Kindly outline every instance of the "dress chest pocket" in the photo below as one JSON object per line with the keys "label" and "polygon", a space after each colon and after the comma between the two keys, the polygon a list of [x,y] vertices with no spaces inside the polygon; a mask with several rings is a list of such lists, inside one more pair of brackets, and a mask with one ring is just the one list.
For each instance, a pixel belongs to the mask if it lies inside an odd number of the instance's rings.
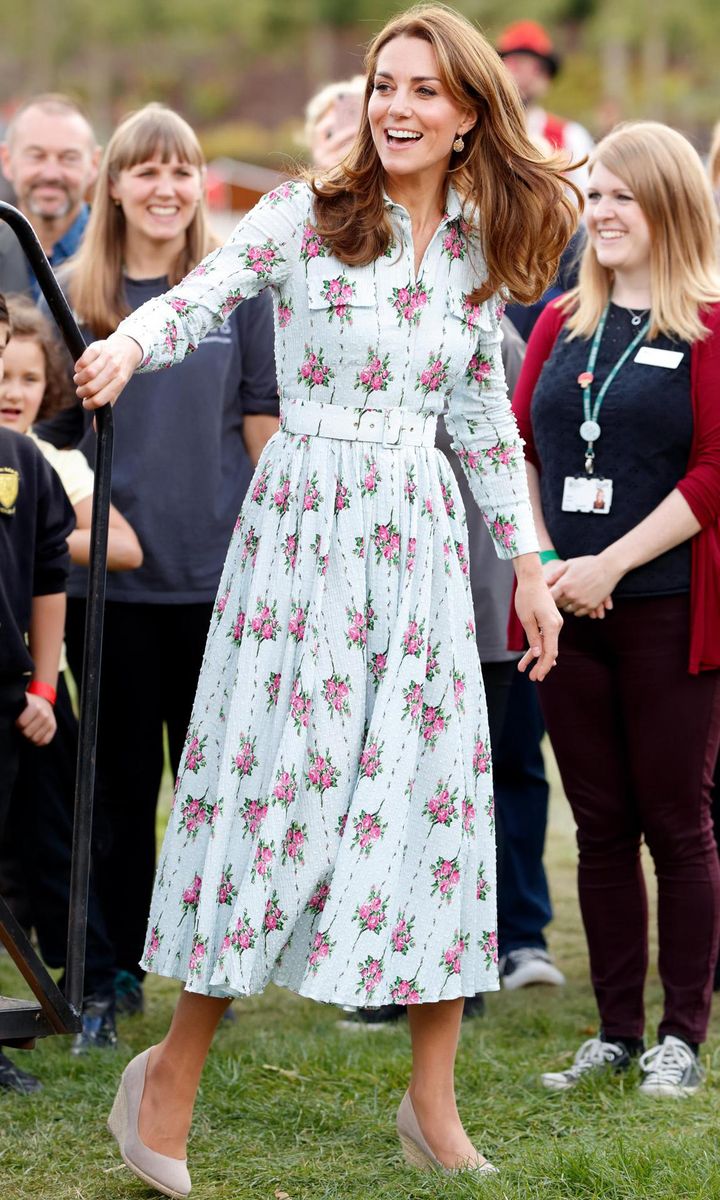
{"label": "dress chest pocket", "polygon": [[376,308],[376,287],[371,269],[351,267],[334,259],[315,259],[308,263],[307,274],[308,304],[313,316],[320,312],[325,312],[329,324],[337,326],[352,325],[362,310],[371,310]]}
{"label": "dress chest pocket", "polygon": [[495,328],[490,309],[491,302],[487,301],[479,305],[473,304],[470,299],[471,292],[464,292],[458,288],[448,290],[447,313],[453,328],[462,330],[471,346],[482,336],[490,336]]}

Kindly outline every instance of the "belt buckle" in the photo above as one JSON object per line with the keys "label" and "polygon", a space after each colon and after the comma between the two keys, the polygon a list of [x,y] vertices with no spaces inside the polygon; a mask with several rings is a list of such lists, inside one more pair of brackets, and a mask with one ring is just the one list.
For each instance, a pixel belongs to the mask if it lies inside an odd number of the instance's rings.
{"label": "belt buckle", "polygon": [[403,428],[403,419],[404,415],[401,408],[393,408],[385,411],[382,441],[384,447],[398,446]]}

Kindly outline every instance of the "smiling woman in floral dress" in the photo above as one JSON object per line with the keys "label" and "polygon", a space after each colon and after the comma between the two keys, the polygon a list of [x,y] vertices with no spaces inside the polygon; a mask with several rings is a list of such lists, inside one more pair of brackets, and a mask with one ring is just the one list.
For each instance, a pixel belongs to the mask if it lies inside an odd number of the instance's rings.
{"label": "smiling woman in floral dress", "polygon": [[433,449],[436,415],[448,398],[450,429],[500,557],[513,558],[518,576],[518,611],[532,646],[522,663],[542,679],[554,664],[560,619],[542,579],[516,427],[508,406],[499,352],[500,290],[528,302],[543,292],[576,220],[557,161],[544,159],[527,139],[516,90],[493,51],[470,24],[448,9],[425,6],[393,20],[370,46],[363,122],[349,159],[320,182],[289,183],[266,196],[226,243],[171,292],[138,310],[107,341],[90,347],[76,368],[78,392],[90,409],[115,400],[135,368],[152,370],[179,360],[234,306],[267,286],[273,290],[282,429],[266,447],[233,536],[216,607],[154,896],[144,966],[186,984],[167,1037],[127,1067],[110,1122],[128,1166],[162,1190],[184,1196],[190,1188],[184,1154],[195,1094],[212,1034],[230,997],[261,991],[271,979],[311,998],[340,1003],[409,1003],[414,1071],[397,1121],[406,1156],[422,1165],[492,1170],[464,1133],[454,1098],[454,1064],[464,996],[497,987],[491,775],[484,701],[472,621],[464,514],[449,463]]}

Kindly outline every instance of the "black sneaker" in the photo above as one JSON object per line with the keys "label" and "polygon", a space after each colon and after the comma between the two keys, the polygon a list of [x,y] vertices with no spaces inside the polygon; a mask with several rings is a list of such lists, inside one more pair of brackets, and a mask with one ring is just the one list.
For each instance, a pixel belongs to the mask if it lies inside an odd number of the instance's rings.
{"label": "black sneaker", "polygon": [[602,1041],[599,1036],[586,1041],[577,1051],[572,1067],[560,1072],[546,1072],[541,1075],[542,1084],[548,1089],[559,1091],[571,1089],[585,1076],[610,1069],[617,1071],[627,1070],[631,1063],[631,1057],[626,1047],[618,1043]]}
{"label": "black sneaker", "polygon": [[373,1031],[386,1027],[405,1017],[407,1012],[407,1006],[403,1005],[388,1004],[374,1008],[347,1009],[348,1016],[338,1022],[338,1027],[343,1029],[356,1031],[364,1028]]}
{"label": "black sneaker", "polygon": [[21,1094],[32,1094],[42,1090],[43,1085],[37,1077],[19,1068],[0,1051],[0,1089],[11,1091]]}
{"label": "black sneaker", "polygon": [[638,1088],[643,1095],[659,1098],[682,1098],[695,1094],[704,1080],[704,1073],[697,1056],[683,1040],[673,1036],[666,1036],[663,1042],[647,1050],[639,1059],[639,1065],[644,1077]]}
{"label": "black sneaker", "polygon": [[90,995],[83,1000],[82,1027],[72,1042],[71,1053],[75,1056],[81,1056],[91,1049],[112,1050],[117,1047],[117,1034],[115,1020],[115,993]]}
{"label": "black sneaker", "polygon": [[485,1012],[485,1002],[483,993],[479,993],[472,997],[466,996],[464,1002],[463,1019],[472,1019],[478,1017],[483,1016]]}
{"label": "black sneaker", "polygon": [[510,951],[501,957],[499,964],[499,973],[502,984],[506,989],[511,990],[533,985],[563,986],[566,980],[548,952],[540,947],[522,947]]}
{"label": "black sneaker", "polygon": [[144,1013],[144,994],[141,980],[131,973],[120,969],[115,976],[115,991],[116,1011],[117,1015],[128,1016]]}

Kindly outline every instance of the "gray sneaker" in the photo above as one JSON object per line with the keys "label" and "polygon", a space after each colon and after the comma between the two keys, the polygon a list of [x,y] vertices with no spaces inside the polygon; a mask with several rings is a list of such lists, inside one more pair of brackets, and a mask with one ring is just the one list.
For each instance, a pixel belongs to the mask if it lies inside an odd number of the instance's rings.
{"label": "gray sneaker", "polygon": [[644,1077],[638,1089],[644,1095],[659,1098],[682,1098],[695,1094],[704,1080],[704,1072],[697,1057],[683,1040],[672,1036],[667,1036],[663,1042],[647,1050],[639,1059],[639,1065]]}
{"label": "gray sneaker", "polygon": [[626,1048],[620,1044],[602,1041],[598,1036],[586,1041],[577,1052],[572,1066],[564,1071],[542,1073],[541,1080],[544,1086],[551,1090],[561,1091],[570,1089],[577,1085],[584,1076],[609,1069],[616,1071],[626,1070],[630,1065],[631,1059]]}
{"label": "gray sneaker", "polygon": [[546,950],[538,947],[523,947],[510,951],[501,957],[499,964],[499,973],[503,986],[510,991],[522,987],[541,984],[555,986],[563,986],[566,982],[564,976],[554,963],[552,958]]}

